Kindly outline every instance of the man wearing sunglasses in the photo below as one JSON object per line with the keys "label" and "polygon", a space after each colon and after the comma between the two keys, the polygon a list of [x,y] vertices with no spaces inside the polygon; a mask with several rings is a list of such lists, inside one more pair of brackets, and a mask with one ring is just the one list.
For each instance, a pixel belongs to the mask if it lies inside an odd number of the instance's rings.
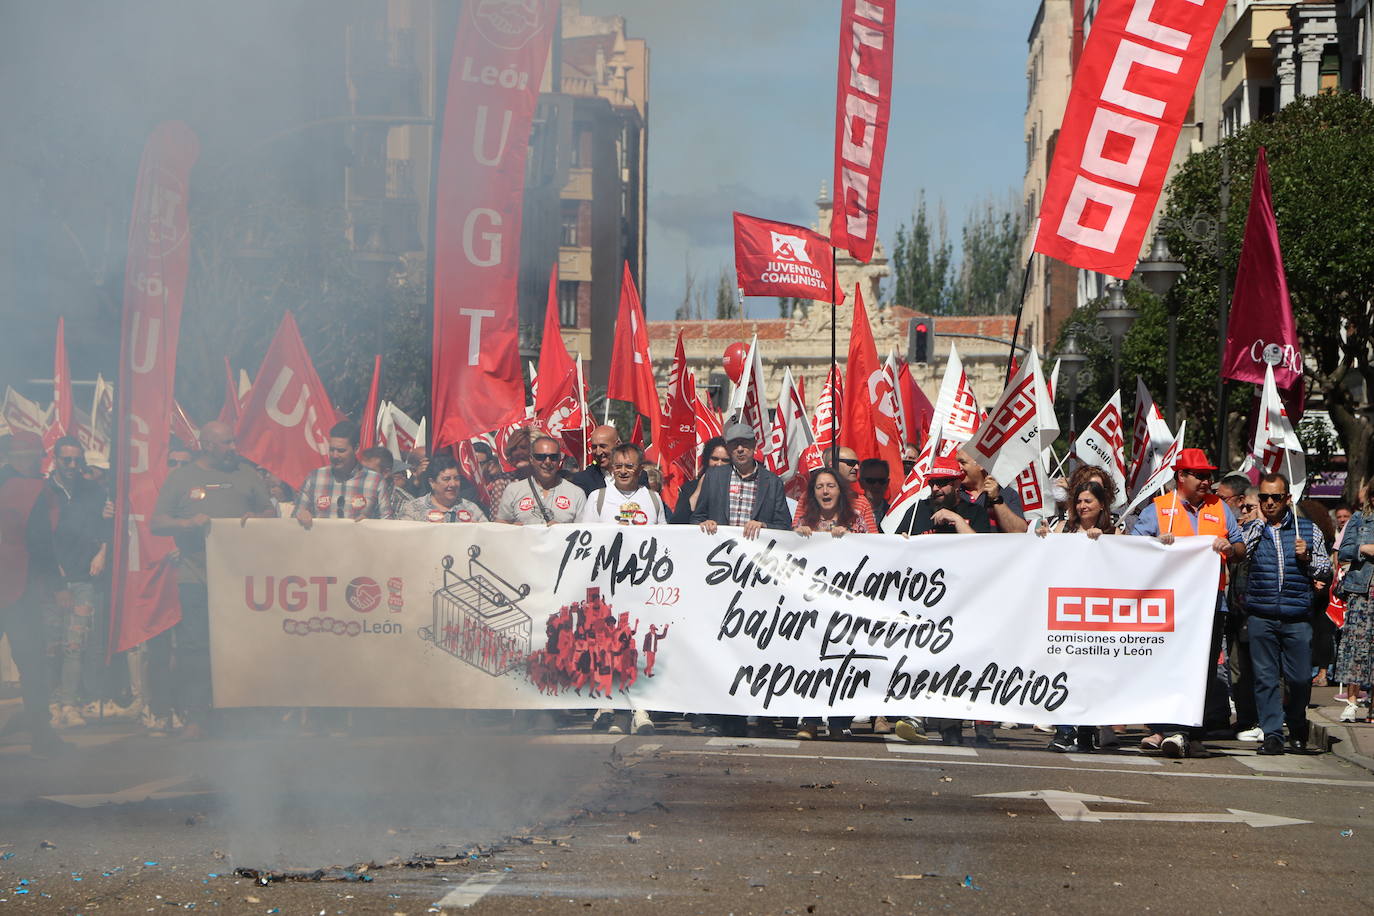
{"label": "man wearing sunglasses", "polygon": [[1206,661],[1207,671],[1202,727],[1194,727],[1168,724],[1152,725],[1152,734],[1141,741],[1141,750],[1159,750],[1171,758],[1210,756],[1201,742],[1207,730],[1225,730],[1230,724],[1230,713],[1225,684],[1216,677],[1216,666],[1226,622],[1225,589],[1227,581],[1227,563],[1243,559],[1246,554],[1244,539],[1230,507],[1211,490],[1216,469],[1200,448],[1184,448],[1175,464],[1175,490],[1158,497],[1143,510],[1130,534],[1155,537],[1167,545],[1184,536],[1206,536],[1212,538],[1212,547],[1220,556],[1219,584],[1215,599],[1211,643]]}
{"label": "man wearing sunglasses", "polygon": [[1283,474],[1269,473],[1259,478],[1258,495],[1261,518],[1248,523],[1243,531],[1248,561],[1243,591],[1239,589],[1249,632],[1250,657],[1253,670],[1254,700],[1264,737],[1258,753],[1262,755],[1284,754],[1283,730],[1287,721],[1289,746],[1297,752],[1305,751],[1308,734],[1306,711],[1311,691],[1311,606],[1313,594],[1331,580],[1332,564],[1321,530],[1309,519],[1297,517],[1292,509],[1289,482]]}
{"label": "man wearing sunglasses", "polygon": [[560,443],[551,437],[540,435],[530,443],[531,474],[524,482],[514,481],[505,490],[495,512],[495,520],[516,525],[551,525],[576,521],[586,503],[586,496],[580,487],[560,475],[563,458]]}

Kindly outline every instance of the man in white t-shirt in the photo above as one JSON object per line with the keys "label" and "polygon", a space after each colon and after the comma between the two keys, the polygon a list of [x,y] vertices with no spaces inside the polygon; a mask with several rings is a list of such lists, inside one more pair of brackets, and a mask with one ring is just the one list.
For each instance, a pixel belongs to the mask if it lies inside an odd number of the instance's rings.
{"label": "man in white t-shirt", "polygon": [[639,446],[630,443],[614,446],[611,452],[610,467],[613,485],[588,493],[586,504],[578,520],[579,524],[600,522],[624,525],[650,525],[667,524],[668,516],[658,495],[641,484],[643,457]]}
{"label": "man in white t-shirt", "polygon": [[[611,451],[610,464],[613,485],[590,493],[578,523],[608,523],[624,525],[661,525],[667,523],[668,515],[658,495],[640,484],[643,459],[642,450],[632,442],[615,446]],[[654,734],[654,725],[647,711],[632,708],[628,713],[598,708],[593,721],[593,729],[606,729],[613,734],[633,733],[639,735]]]}
{"label": "man in white t-shirt", "polygon": [[550,436],[539,436],[530,443],[530,451],[532,472],[528,479],[513,481],[505,488],[494,515],[495,520],[516,525],[549,525],[574,522],[581,515],[586,501],[586,496],[580,487],[562,478],[559,472],[563,457],[560,443]]}

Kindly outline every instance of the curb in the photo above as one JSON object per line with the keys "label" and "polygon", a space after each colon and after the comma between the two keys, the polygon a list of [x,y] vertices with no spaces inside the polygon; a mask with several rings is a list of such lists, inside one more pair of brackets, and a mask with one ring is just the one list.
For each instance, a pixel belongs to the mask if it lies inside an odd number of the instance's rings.
{"label": "curb", "polygon": [[1321,718],[1308,718],[1313,743],[1346,760],[1374,773],[1374,757],[1360,753],[1351,726],[1334,723],[1322,716]]}

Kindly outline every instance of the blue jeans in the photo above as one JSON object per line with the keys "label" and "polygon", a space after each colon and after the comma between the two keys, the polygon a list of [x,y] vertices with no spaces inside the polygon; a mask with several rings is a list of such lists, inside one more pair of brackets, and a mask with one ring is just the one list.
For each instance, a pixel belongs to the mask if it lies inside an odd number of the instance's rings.
{"label": "blue jeans", "polygon": [[96,592],[93,584],[88,581],[73,581],[65,584],[70,597],[70,607],[59,606],[59,654],[61,659],[59,683],[52,697],[55,702],[66,705],[72,705],[78,703],[82,677],[82,664],[85,646],[92,626],[96,604]]}
{"label": "blue jeans", "polygon": [[[1271,619],[1251,616],[1248,621],[1249,641],[1257,712],[1260,726],[1266,738],[1273,736],[1283,738],[1283,724],[1286,718],[1290,738],[1306,741],[1308,734],[1306,711],[1311,692],[1311,651],[1312,627],[1307,619]],[[1283,687],[1287,685],[1287,703],[1283,699]]]}

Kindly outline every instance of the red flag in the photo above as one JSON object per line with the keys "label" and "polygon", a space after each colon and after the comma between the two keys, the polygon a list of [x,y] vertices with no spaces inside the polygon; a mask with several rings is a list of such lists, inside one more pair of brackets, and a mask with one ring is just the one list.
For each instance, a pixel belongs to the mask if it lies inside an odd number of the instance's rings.
{"label": "red flag", "polygon": [[486,478],[476,454],[472,439],[465,439],[453,445],[453,451],[464,475],[474,484],[478,500],[484,507],[490,510],[491,508]]}
{"label": "red flag", "polygon": [[1104,0],[1100,4],[1075,74],[1045,188],[1034,250],[1081,268],[1126,278],[1133,272],[1164,182],[1183,119],[1187,115],[1218,21],[1229,0],[1156,3],[1139,0]]}
{"label": "red flag", "polygon": [[524,0],[520,3],[464,3],[451,57],[435,181],[434,245],[434,313],[432,380],[434,444],[441,447],[502,426],[524,416],[524,382],[519,359],[517,278],[528,139],[546,57],[557,21],[557,0]]}
{"label": "red flag", "polygon": [[377,443],[379,383],[380,377],[381,355],[374,355],[374,370],[368,396],[362,413],[359,449],[373,448]]}
{"label": "red flag", "polygon": [[[691,375],[691,379],[696,423],[696,440],[695,453],[698,457],[702,449],[709,439],[723,436],[723,427],[719,415],[697,390],[695,376]],[[701,467],[696,470],[697,475],[704,472],[705,468]]]}
{"label": "red flag", "polygon": [[636,414],[630,437],[630,442],[644,449],[644,433],[641,416]]}
{"label": "red flag", "polygon": [[660,450],[666,470],[671,467],[679,468],[687,480],[695,475],[696,407],[690,372],[687,366],[682,332],[680,330],[668,381],[666,418],[661,431]]}
{"label": "red flag", "polygon": [[231,428],[236,428],[241,414],[241,403],[229,358],[225,355],[224,362],[226,379],[224,400],[217,419]]}
{"label": "red flag", "polygon": [[1293,316],[1273,207],[1265,148],[1261,147],[1258,152],[1246,225],[1235,282],[1225,354],[1222,362],[1224,378],[1264,385],[1266,365],[1273,365],[1275,385],[1282,390],[1292,388],[1302,377],[1302,357]]}
{"label": "red flag", "polygon": [[840,445],[852,448],[860,459],[881,458],[889,465],[889,481],[903,481],[905,474],[901,461],[902,448],[897,423],[897,411],[892,385],[879,362],[860,287],[856,286],[852,328],[846,367],[844,409],[845,424],[841,431]]}
{"label": "red flag", "polygon": [[835,198],[829,237],[834,247],[847,250],[858,260],[867,264],[871,257],[878,229],[878,207],[891,100],[894,27],[896,0],[844,0],[840,30],[834,171]]}
{"label": "red flag", "polygon": [[187,209],[190,173],[200,151],[197,136],[184,122],[162,122],[151,133],[141,159],[129,231],[125,278],[117,410],[115,532],[112,563],[111,614],[107,655],[129,650],[175,625],[181,619],[174,566],[167,557],[175,547],[171,538],[152,536],[150,525],[158,495],[168,472],[167,457],[180,319],[189,261],[190,229]]}
{"label": "red flag", "polygon": [[915,382],[908,363],[903,362],[899,375],[899,385],[903,395],[901,403],[906,415],[907,441],[912,444],[921,444],[930,426],[934,413],[934,407],[922,390]]}
{"label": "red flag", "polygon": [[47,432],[44,438],[44,449],[49,449],[56,440],[76,429],[73,420],[73,401],[68,359],[65,344],[64,317],[59,317],[57,326],[54,363],[54,385],[53,408],[50,412]]}
{"label": "red flag", "polygon": [[844,388],[843,379],[833,366],[827,375],[812,421],[814,435],[817,446],[826,457],[826,461],[830,462],[830,453],[834,447],[835,439],[832,433],[837,430],[842,432],[845,426],[844,407]]}
{"label": "red flag", "polygon": [[568,352],[562,337],[558,311],[557,292],[557,265],[550,272],[546,311],[539,363],[539,383],[535,401],[535,416],[552,436],[563,438],[570,454],[577,454],[571,443],[579,439],[585,416],[581,391],[578,386],[578,369]]}
{"label": "red flag", "polygon": [[294,487],[298,487],[308,473],[322,466],[328,458],[328,431],[338,418],[311,361],[292,313],[286,311],[254,382],[237,428],[238,450],[241,455]]}
{"label": "red flag", "polygon": [[738,285],[745,295],[796,297],[825,302],[834,302],[833,248],[827,239],[804,227],[762,219],[734,212],[735,261]]}
{"label": "red flag", "polygon": [[623,269],[619,309],[606,397],[633,403],[638,412],[651,418],[654,441],[658,439],[661,422],[661,408],[654,378],[643,309],[627,262]]}

